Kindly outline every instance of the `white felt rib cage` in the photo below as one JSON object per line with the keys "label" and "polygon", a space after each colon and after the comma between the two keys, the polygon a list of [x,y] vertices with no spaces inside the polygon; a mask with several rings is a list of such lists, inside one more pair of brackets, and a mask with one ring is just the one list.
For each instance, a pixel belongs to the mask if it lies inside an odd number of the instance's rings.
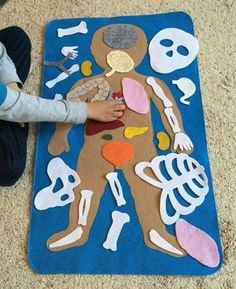
{"label": "white felt rib cage", "polygon": [[[200,206],[203,202],[205,197],[209,190],[208,184],[208,180],[203,167],[194,159],[185,154],[170,153],[169,155],[156,157],[150,162],[141,162],[136,165],[135,170],[136,174],[141,178],[154,186],[162,189],[160,204],[160,212],[162,220],[165,224],[170,225],[174,223],[179,219],[180,215],[187,215],[193,212],[197,206]],[[144,168],[151,168],[158,179],[154,179],[144,173]],[[167,205],[168,199],[175,212],[173,215],[168,214],[167,209]],[[176,192],[178,193],[179,197],[189,204],[184,206],[176,197]],[[168,178],[164,172],[165,169],[169,176]],[[177,168],[173,165],[176,161]],[[187,186],[188,190],[184,187]]]}

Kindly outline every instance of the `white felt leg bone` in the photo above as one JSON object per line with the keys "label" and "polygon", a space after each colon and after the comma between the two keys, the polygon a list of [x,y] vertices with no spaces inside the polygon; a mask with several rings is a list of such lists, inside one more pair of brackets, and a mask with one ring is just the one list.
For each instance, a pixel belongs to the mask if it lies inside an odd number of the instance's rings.
{"label": "white felt leg bone", "polygon": [[112,224],[108,232],[106,240],[103,244],[103,246],[105,249],[109,249],[113,251],[116,251],[117,249],[117,242],[122,229],[125,223],[128,223],[130,220],[130,218],[128,214],[117,211],[113,211],[112,214]]}
{"label": "white felt leg bone", "polygon": [[88,32],[87,25],[85,21],[81,21],[79,25],[73,27],[62,29],[64,28],[59,28],[57,29],[58,35],[58,37],[62,37],[75,34],[78,33],[86,34]]}
{"label": "white felt leg bone", "polygon": [[54,248],[64,246],[72,243],[80,239],[82,235],[83,231],[81,227],[78,227],[70,233],[64,237],[54,242],[49,245],[49,248]]}
{"label": "white felt leg bone", "polygon": [[74,64],[74,66],[73,64],[69,70],[68,69],[69,75],[64,72],[60,73],[56,78],[51,80],[46,83],[46,85],[48,88],[52,88],[53,87],[58,83],[69,77],[70,75],[78,71],[79,71],[79,66],[78,64]]}
{"label": "white felt leg bone", "polygon": [[86,226],[87,222],[87,218],[88,214],[90,208],[91,198],[93,194],[93,192],[89,190],[82,190],[81,193],[82,196],[79,205],[79,217],[78,224],[80,224],[84,226]]}
{"label": "white felt leg bone", "polygon": [[161,248],[172,253],[179,255],[183,255],[183,253],[177,249],[160,236],[153,228],[149,233],[149,236],[152,243]]}
{"label": "white felt leg bone", "polygon": [[163,90],[159,84],[157,83],[153,77],[147,77],[146,81],[152,88],[157,97],[161,99],[163,103],[166,108],[174,106],[173,105],[173,104],[166,96]]}
{"label": "white felt leg bone", "polygon": [[114,172],[113,172],[106,174],[106,177],[109,182],[113,195],[116,200],[117,204],[117,206],[121,206],[126,204],[126,202],[123,195],[123,191],[119,180],[118,177],[118,173]]}

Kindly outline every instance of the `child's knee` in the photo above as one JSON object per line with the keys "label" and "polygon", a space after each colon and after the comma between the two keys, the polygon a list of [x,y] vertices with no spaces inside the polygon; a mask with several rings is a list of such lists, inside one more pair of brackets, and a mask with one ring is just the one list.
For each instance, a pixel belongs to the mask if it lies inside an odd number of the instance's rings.
{"label": "child's knee", "polygon": [[9,30],[8,31],[8,33],[12,35],[17,42],[17,40],[24,44],[24,45],[26,49],[31,50],[31,42],[29,37],[27,33],[21,28],[17,26],[11,26],[5,29]]}

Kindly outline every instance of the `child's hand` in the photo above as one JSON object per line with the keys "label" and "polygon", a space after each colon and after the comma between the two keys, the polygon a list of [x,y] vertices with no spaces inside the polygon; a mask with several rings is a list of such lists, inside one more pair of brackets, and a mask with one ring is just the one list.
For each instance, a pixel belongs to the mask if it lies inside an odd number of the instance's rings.
{"label": "child's hand", "polygon": [[123,101],[108,101],[102,100],[104,101],[99,101],[88,103],[88,118],[93,119],[99,121],[108,122],[113,121],[117,119],[123,115],[123,111],[126,107]]}

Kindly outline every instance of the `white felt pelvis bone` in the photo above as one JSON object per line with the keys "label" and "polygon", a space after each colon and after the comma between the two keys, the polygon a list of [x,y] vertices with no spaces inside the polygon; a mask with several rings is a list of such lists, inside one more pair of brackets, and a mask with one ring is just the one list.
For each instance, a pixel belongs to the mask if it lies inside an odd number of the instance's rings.
{"label": "white felt pelvis bone", "polygon": [[106,175],[106,178],[109,182],[110,187],[117,204],[117,206],[121,206],[126,204],[126,202],[123,195],[123,191],[122,187],[118,178],[118,173],[116,172],[111,172]]}
{"label": "white felt pelvis bone", "polygon": [[47,82],[46,81],[46,86],[49,88],[53,88],[56,84],[66,79],[71,75],[76,72],[79,71],[79,67],[80,68],[78,64],[75,64],[71,66],[68,70],[68,74],[64,72],[60,73],[57,77]]}
{"label": "white felt pelvis bone", "polygon": [[67,28],[63,29],[65,28],[59,28],[57,29],[58,37],[62,37],[75,34],[78,33],[86,34],[88,32],[87,25],[85,21],[81,21],[79,25],[73,27]]}
{"label": "white felt pelvis bone", "polygon": [[106,240],[103,244],[103,246],[105,249],[109,249],[112,251],[117,251],[117,242],[122,229],[125,223],[128,223],[130,220],[130,218],[128,214],[117,211],[113,211],[112,214],[112,224],[108,232]]}
{"label": "white felt pelvis bone", "polygon": [[184,95],[180,98],[180,102],[186,105],[190,105],[190,101],[186,100],[189,98],[196,92],[196,87],[194,83],[188,78],[183,77],[177,80],[172,80],[172,84],[173,84],[177,85],[178,89],[184,93]]}
{"label": "white felt pelvis bone", "polygon": [[[138,176],[145,181],[154,186],[162,189],[160,204],[160,212],[163,222],[168,225],[175,223],[181,215],[187,215],[193,212],[197,206],[200,206],[203,202],[209,190],[208,184],[208,180],[203,167],[194,159],[185,154],[170,153],[169,155],[156,157],[150,162],[140,162],[135,167],[135,171]],[[144,173],[145,168],[151,168],[158,179],[154,179]],[[174,210],[174,215],[169,215],[167,211],[167,203],[169,201]],[[184,206],[176,197],[176,194],[188,204]],[[177,170],[175,167],[175,162],[177,166]]]}
{"label": "white felt pelvis bone", "polygon": [[[35,198],[34,203],[35,207],[39,210],[45,210],[49,208],[57,207],[61,207],[67,205],[75,200],[73,189],[80,183],[80,179],[78,175],[75,171],[65,164],[63,160],[57,157],[51,160],[48,164],[47,169],[47,173],[50,179],[51,183],[50,185],[44,188],[38,192]],[[60,179],[63,185],[64,186],[54,193],[54,188],[58,179]],[[72,177],[72,180],[69,179]],[[66,197],[65,199],[62,197]]]}
{"label": "white felt pelvis bone", "polygon": [[79,205],[79,215],[78,224],[85,226],[86,226],[87,222],[87,217],[89,212],[91,200],[93,193],[92,191],[88,190],[82,190],[81,193],[81,199]]}

